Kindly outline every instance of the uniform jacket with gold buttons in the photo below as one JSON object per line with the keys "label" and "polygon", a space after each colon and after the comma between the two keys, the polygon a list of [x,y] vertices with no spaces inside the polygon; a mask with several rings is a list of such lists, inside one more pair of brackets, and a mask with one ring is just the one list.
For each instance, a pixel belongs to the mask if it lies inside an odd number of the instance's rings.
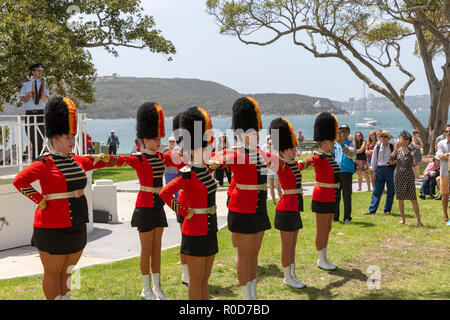
{"label": "uniform jacket with gold buttons", "polygon": [[[94,159],[82,156],[70,154],[66,157],[52,154],[48,154],[40,157],[19,173],[14,179],[13,184],[18,190],[38,205],[46,194],[63,193],[84,189],[87,183],[86,171],[97,169],[104,167],[111,163],[112,157],[109,164],[101,161],[94,165]],[[35,213],[35,217],[33,226],[40,228],[66,228],[88,222],[88,209],[86,197],[83,195],[78,198],[71,198],[47,200],[47,206],[44,210],[38,206]],[[43,193],[40,193],[30,184],[38,179]]]}

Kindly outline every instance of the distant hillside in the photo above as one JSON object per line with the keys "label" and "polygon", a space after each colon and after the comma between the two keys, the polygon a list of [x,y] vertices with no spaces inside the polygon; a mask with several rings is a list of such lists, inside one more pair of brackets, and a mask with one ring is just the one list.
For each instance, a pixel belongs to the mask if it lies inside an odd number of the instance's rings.
{"label": "distant hillside", "polygon": [[[138,107],[144,102],[153,101],[159,103],[163,108],[166,116],[173,116],[189,107],[196,106],[204,107],[212,116],[231,116],[232,105],[236,99],[242,96],[249,95],[255,98],[259,102],[262,114],[316,114],[322,111],[328,111],[338,114],[346,112],[336,106],[327,98],[312,97],[296,94],[275,94],[271,93],[261,94],[241,93],[215,82],[192,79],[171,79],[149,78],[117,77],[99,77],[95,84],[95,94],[96,104],[86,105],[86,112],[89,118],[97,119],[134,118]],[[17,109],[8,107],[5,113],[17,113]],[[318,99],[321,107],[313,107]]]}
{"label": "distant hillside", "polygon": [[[189,107],[200,106],[204,108],[213,116],[231,116],[231,106],[237,98],[249,94],[259,102],[262,114],[315,114],[321,111],[326,110],[340,114],[344,111],[334,106],[329,99],[313,97],[295,94],[261,94],[241,93],[215,82],[192,79],[169,79],[147,78],[113,77],[99,77],[95,84],[96,91],[95,93],[96,103],[87,107],[87,112],[90,118],[118,118],[135,117],[136,109],[143,103],[149,101],[158,102],[164,109],[165,115],[172,116]],[[316,108],[312,105],[319,99],[321,107]]]}

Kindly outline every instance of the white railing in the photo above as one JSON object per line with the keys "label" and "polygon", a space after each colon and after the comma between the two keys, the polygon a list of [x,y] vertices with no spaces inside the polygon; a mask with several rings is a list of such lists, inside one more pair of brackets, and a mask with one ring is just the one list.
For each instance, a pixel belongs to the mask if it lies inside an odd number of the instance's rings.
{"label": "white railing", "polygon": [[[0,168],[19,168],[20,171],[24,166],[31,163],[33,158],[37,158],[48,150],[47,139],[45,136],[45,126],[43,120],[43,115],[0,115]],[[77,134],[75,137],[75,145],[73,151],[76,154],[87,154],[86,139],[87,118],[85,114],[77,114]],[[37,146],[39,137],[43,140],[42,148],[34,150],[32,145]],[[32,144],[30,137],[34,135],[34,143]],[[34,157],[31,156],[33,151]],[[41,119],[40,123],[37,119]]]}

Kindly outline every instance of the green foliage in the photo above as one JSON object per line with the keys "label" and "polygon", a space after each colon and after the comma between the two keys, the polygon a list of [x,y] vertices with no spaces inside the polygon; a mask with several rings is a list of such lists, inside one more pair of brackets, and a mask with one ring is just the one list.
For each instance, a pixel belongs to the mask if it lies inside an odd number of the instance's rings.
{"label": "green foliage", "polygon": [[366,34],[366,40],[370,43],[380,42],[382,41],[395,40],[399,39],[403,36],[411,31],[407,28],[403,26],[397,22],[394,21],[390,22],[385,22],[377,25],[369,30]]}
{"label": "green foliage", "polygon": [[[10,131],[9,127],[0,127],[0,145],[3,145],[3,140],[4,138],[5,139],[4,144],[7,145],[9,141],[9,135]],[[3,131],[5,132],[5,136],[3,139]]]}
{"label": "green foliage", "polygon": [[[51,92],[69,97],[78,105],[94,102],[94,82],[97,74],[90,54],[85,48],[103,47],[112,54],[117,55],[116,47],[121,46],[136,48],[144,48],[154,53],[167,54],[169,61],[176,52],[172,43],[161,36],[161,31],[156,29],[153,17],[142,14],[141,0],[129,0],[123,1],[101,0],[56,1],[25,0],[18,2],[14,0],[1,0],[0,8],[0,106],[6,103],[21,106],[18,92],[22,84],[30,75],[28,69],[29,65],[39,62],[44,65],[44,77],[49,86]],[[75,4],[79,10],[77,25],[69,24],[75,18],[69,8]]]}

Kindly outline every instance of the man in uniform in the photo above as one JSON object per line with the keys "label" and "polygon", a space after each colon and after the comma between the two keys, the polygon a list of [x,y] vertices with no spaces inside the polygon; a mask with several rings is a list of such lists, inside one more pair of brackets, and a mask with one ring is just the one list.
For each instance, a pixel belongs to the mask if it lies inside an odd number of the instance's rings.
{"label": "man in uniform", "polygon": [[[30,140],[30,144],[32,148],[28,153],[32,152],[31,155],[31,159],[33,160],[40,155],[43,147],[44,133],[45,126],[44,125],[44,109],[49,97],[49,92],[47,83],[42,79],[43,73],[43,68],[42,64],[34,64],[29,67],[29,69],[32,74],[32,78],[23,83],[20,93],[21,100],[23,103],[23,107],[25,111],[27,125],[25,129]],[[37,126],[32,124],[37,123]]]}

